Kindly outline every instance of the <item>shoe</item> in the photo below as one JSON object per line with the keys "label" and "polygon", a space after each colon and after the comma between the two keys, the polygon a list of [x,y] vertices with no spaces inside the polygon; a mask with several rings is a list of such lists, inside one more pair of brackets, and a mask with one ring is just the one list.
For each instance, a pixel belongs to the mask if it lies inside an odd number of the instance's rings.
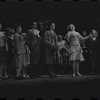
{"label": "shoe", "polygon": [[18,76],[20,77],[15,77],[16,80],[26,79],[22,76]]}
{"label": "shoe", "polygon": [[36,77],[34,76],[30,76],[31,79],[36,79]]}
{"label": "shoe", "polygon": [[53,77],[58,77],[55,75],[53,75]]}
{"label": "shoe", "polygon": [[94,75],[93,71],[92,73],[91,71],[91,75]]}
{"label": "shoe", "polygon": [[50,75],[49,74],[49,78],[54,78],[54,76]]}
{"label": "shoe", "polygon": [[26,78],[29,78],[30,76],[26,74],[25,73]]}
{"label": "shoe", "polygon": [[33,75],[37,78],[41,78],[41,76],[39,75]]}
{"label": "shoe", "polygon": [[5,77],[1,77],[1,80],[6,80],[6,78]]}
{"label": "shoe", "polygon": [[74,73],[73,76],[76,76]]}
{"label": "shoe", "polygon": [[82,74],[78,73],[77,74],[78,76],[82,76]]}

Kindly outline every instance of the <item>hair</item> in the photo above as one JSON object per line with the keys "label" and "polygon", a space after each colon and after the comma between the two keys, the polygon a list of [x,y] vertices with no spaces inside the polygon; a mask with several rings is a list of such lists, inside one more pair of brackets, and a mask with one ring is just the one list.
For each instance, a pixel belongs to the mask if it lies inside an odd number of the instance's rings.
{"label": "hair", "polygon": [[56,24],[54,22],[50,22],[52,23],[49,23],[49,27],[51,27],[52,24]]}
{"label": "hair", "polygon": [[58,40],[59,42],[59,38],[63,38],[63,36],[62,35],[58,35]]}
{"label": "hair", "polygon": [[31,27],[33,27],[33,23],[37,23],[36,24],[38,23],[35,21],[33,21]]}
{"label": "hair", "polygon": [[97,36],[98,36],[98,32],[94,29],[91,31],[91,34],[93,34],[92,31],[94,30]]}
{"label": "hair", "polygon": [[68,28],[66,29],[70,31],[71,29],[70,28],[71,26],[75,28],[76,27],[72,24],[71,24],[67,27]]}
{"label": "hair", "polygon": [[25,37],[26,37],[26,33],[22,33],[22,36]]}
{"label": "hair", "polygon": [[6,28],[6,34],[7,36],[11,36],[13,33],[14,35],[14,33],[11,28]]}
{"label": "hair", "polygon": [[20,26],[20,24],[19,23],[15,23],[14,26],[14,30],[17,31],[17,30]]}

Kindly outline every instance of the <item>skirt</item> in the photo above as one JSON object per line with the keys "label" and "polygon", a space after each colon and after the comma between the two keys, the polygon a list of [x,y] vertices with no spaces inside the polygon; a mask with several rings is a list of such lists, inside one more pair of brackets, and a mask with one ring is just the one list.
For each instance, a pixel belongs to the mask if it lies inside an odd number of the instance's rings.
{"label": "skirt", "polygon": [[80,61],[84,61],[85,60],[82,54],[83,52],[82,47],[81,49],[80,45],[74,45],[76,46],[71,46],[69,50],[69,61],[77,61],[75,60]]}

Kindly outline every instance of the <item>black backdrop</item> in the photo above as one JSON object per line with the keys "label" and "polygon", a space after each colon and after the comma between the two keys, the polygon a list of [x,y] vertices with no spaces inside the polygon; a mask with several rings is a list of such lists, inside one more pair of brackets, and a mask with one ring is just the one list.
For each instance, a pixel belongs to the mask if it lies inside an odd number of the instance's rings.
{"label": "black backdrop", "polygon": [[99,29],[100,23],[100,3],[98,2],[73,2],[69,1],[63,2],[44,2],[31,2],[33,1],[25,2],[12,2],[8,1],[10,2],[0,2],[0,20],[3,24],[4,28],[10,26],[8,27],[12,27],[15,22],[19,22],[22,26],[23,30],[23,32],[27,31],[30,27],[34,18],[41,20],[43,20],[50,19],[50,20],[55,22],[56,24],[56,30],[55,30],[57,34],[61,34],[65,35],[67,30],[66,29],[67,26],[72,23],[76,26],[76,30],[80,32],[81,33],[85,30],[89,33],[92,29],[96,29],[99,33],[100,31],[100,27]]}
{"label": "black backdrop", "polygon": [[[55,22],[56,24],[56,30],[55,30],[57,34],[61,34],[65,35],[67,30],[66,29],[67,26],[71,23],[72,23],[76,26],[76,30],[80,32],[81,33],[85,30],[89,33],[92,29],[96,29],[100,34],[100,6],[99,2],[54,2],[33,2],[29,1],[31,2],[0,2],[0,21],[3,23],[4,29],[9,26],[12,27],[15,22],[19,22],[22,26],[23,30],[23,32],[27,31],[30,27],[34,18],[36,18],[40,19],[42,15],[43,17],[44,15],[44,19],[50,19],[50,20]],[[33,81],[32,83],[29,81],[25,83],[20,81],[21,82],[14,81],[17,83],[14,84],[9,84],[10,82],[6,84],[3,81],[4,87],[0,88],[0,92],[1,96],[0,97],[4,97],[8,99],[9,100],[10,97],[15,98],[11,100],[13,100],[16,98],[23,97],[27,97],[31,99],[30,97],[34,97],[32,98],[39,97],[50,98],[50,97],[54,100],[53,98],[58,97],[63,97],[62,99],[64,100],[69,99],[67,100],[72,100],[67,98],[79,97],[82,99],[80,100],[90,100],[91,97],[95,97],[95,98],[99,97],[100,90],[99,85],[100,87],[100,82],[98,81],[94,81],[96,80],[84,83],[86,82],[79,82],[78,84],[78,80],[76,77],[76,84],[72,84],[75,82],[73,81],[71,85],[70,81],[68,84],[66,81],[64,85],[63,82],[56,81],[60,84],[55,84],[56,82],[48,82],[44,81],[40,83],[40,87],[36,82]],[[33,86],[34,83],[37,84]],[[27,83],[28,83],[29,86],[27,86]],[[7,89],[6,87],[7,85],[8,87]],[[84,97],[88,97],[87,99]],[[24,100],[28,100],[30,99],[26,99]],[[48,99],[46,100],[50,100],[52,99]],[[19,85],[17,86],[16,84],[17,84]],[[54,86],[52,85],[53,83],[54,85]],[[5,86],[6,89],[4,89]]]}

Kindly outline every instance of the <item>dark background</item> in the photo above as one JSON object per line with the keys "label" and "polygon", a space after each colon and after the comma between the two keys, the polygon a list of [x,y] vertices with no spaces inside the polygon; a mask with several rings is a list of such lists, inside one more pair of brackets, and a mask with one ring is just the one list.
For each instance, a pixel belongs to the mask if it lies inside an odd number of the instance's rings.
{"label": "dark background", "polygon": [[[100,32],[100,3],[98,2],[51,2],[35,2],[29,1],[31,2],[0,2],[0,22],[4,23],[3,24],[3,29],[5,30],[6,27],[13,27],[13,24],[16,22],[20,23],[23,29],[23,32],[25,32],[30,28],[31,28],[32,21],[34,21],[34,19],[39,19],[37,20],[43,21],[49,19],[54,22],[56,23],[56,30],[55,30],[57,34],[63,34],[65,37],[65,35],[67,32],[66,28],[67,28],[68,25],[72,23],[76,26],[76,30],[80,32],[81,33],[85,30],[89,34],[92,29],[94,29],[98,31],[99,34]],[[91,81],[93,80],[92,79],[89,75],[89,81],[83,81],[87,78],[85,77],[81,78],[79,77],[74,79],[74,78],[69,76],[68,79],[64,78],[63,80],[61,79],[57,81],[57,79],[55,80],[50,79],[44,80],[46,79],[34,80],[16,81],[14,80],[13,82],[7,80],[6,82],[4,81],[0,82],[2,88],[0,88],[0,97],[7,98],[7,100],[17,100],[17,98],[29,98],[24,100],[37,100],[32,98],[35,98],[33,97],[40,98],[44,98],[44,100],[54,100],[54,98],[62,98],[62,100],[72,100],[72,98],[82,98],[79,100],[90,100],[90,98],[99,98],[100,96],[100,79]],[[80,82],[77,80],[83,80],[82,82],[80,81]],[[15,99],[10,99],[10,98],[14,98]]]}
{"label": "dark background", "polygon": [[100,27],[99,29],[100,23],[100,3],[98,2],[73,2],[69,1],[61,2],[49,2],[51,1],[45,2],[34,2],[31,1],[27,2],[0,2],[0,20],[3,24],[5,30],[5,27],[12,27],[15,22],[17,22],[21,24],[23,29],[23,32],[27,31],[30,27],[32,23],[33,20],[34,22],[34,19],[41,20],[39,21],[44,21],[48,19],[50,19],[50,21],[52,21],[56,23],[56,30],[55,30],[57,34],[61,34],[65,35],[67,30],[66,29],[67,26],[72,23],[76,26],[76,30],[80,32],[81,33],[85,30],[86,30],[88,34],[89,34],[92,29],[96,29],[99,33],[100,31]]}

